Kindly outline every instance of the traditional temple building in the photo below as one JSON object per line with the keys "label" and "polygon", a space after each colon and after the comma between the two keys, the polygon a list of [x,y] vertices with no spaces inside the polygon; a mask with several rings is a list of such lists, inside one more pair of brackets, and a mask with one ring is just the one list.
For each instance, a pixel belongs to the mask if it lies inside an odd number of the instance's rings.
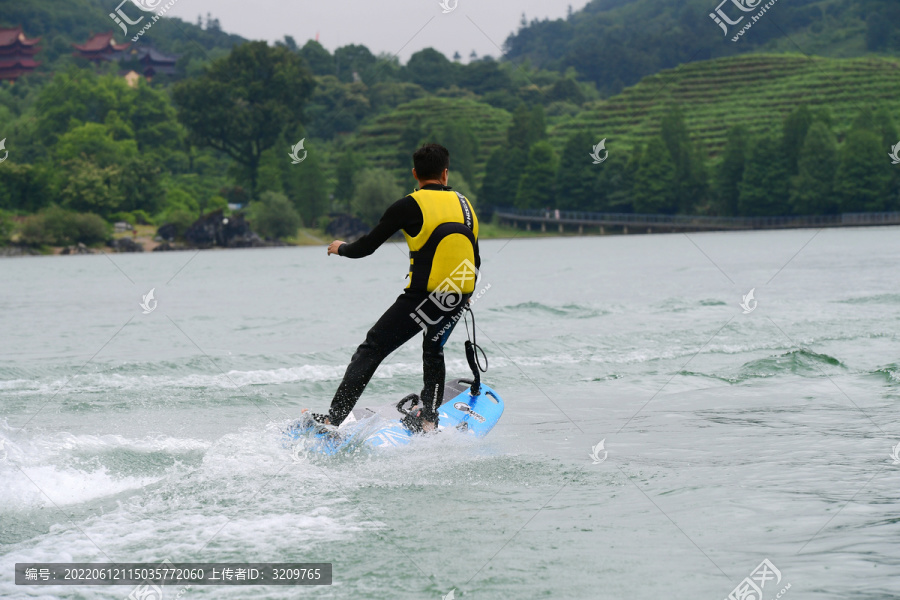
{"label": "traditional temple building", "polygon": [[33,59],[40,49],[37,45],[41,38],[27,39],[20,26],[15,28],[0,28],[0,80],[9,80],[14,81],[23,75],[32,71],[41,64]]}
{"label": "traditional temple building", "polygon": [[149,46],[136,46],[132,47],[130,43],[116,44],[112,32],[95,35],[83,45],[72,44],[76,50],[73,54],[78,57],[97,63],[105,61],[123,63],[124,74],[132,70],[148,79],[152,79],[155,75],[174,75],[176,71],[176,63],[179,57],[165,54]]}
{"label": "traditional temple building", "polygon": [[143,78],[150,82],[156,75],[175,75],[178,56],[166,55],[150,47],[136,47],[125,53],[119,60],[124,68],[119,73],[131,87],[137,87],[138,81]]}
{"label": "traditional temple building", "polygon": [[130,46],[130,43],[120,44],[116,44],[113,38],[112,31],[95,35],[84,44],[72,44],[76,51],[72,55],[97,63],[104,61],[118,61],[122,59],[124,51]]}
{"label": "traditional temple building", "polygon": [[[175,75],[176,71],[176,63],[179,57],[164,54],[151,47],[140,47],[132,50],[132,59],[136,59],[140,63],[141,67],[140,71],[147,79],[151,79],[156,75]],[[123,58],[123,61],[128,60]]]}

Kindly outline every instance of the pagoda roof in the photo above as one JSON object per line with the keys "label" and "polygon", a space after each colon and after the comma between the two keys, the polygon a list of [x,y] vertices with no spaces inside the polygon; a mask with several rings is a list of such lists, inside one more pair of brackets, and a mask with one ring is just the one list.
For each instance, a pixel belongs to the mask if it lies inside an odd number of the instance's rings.
{"label": "pagoda roof", "polygon": [[15,59],[13,60],[0,60],[0,69],[9,69],[17,67],[32,69],[37,67],[42,63],[29,59]]}
{"label": "pagoda roof", "polygon": [[16,45],[17,43],[27,47],[37,44],[41,38],[30,39],[26,37],[21,27],[16,27],[14,28],[0,28],[0,47]]}
{"label": "pagoda roof", "polygon": [[180,56],[168,55],[160,52],[154,48],[148,47],[142,47],[137,50],[137,59],[143,62],[146,61],[159,64],[170,64],[174,65]]}
{"label": "pagoda roof", "polygon": [[121,51],[127,49],[131,43],[116,44],[113,38],[113,32],[109,31],[101,34],[96,34],[84,44],[72,44],[74,48],[82,52],[94,53],[108,50]]}

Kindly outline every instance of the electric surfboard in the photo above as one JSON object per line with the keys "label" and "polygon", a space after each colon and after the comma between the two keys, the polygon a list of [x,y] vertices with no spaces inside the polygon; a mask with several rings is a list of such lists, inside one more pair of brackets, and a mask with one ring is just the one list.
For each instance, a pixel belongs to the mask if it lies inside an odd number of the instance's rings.
{"label": "electric surfboard", "polygon": [[[407,413],[403,400],[398,404],[391,404],[378,408],[355,408],[338,428],[324,427],[314,421],[308,412],[284,431],[286,445],[304,443],[308,451],[329,455],[359,450],[402,446],[410,443],[415,435],[401,421]],[[473,382],[465,379],[454,379],[446,382],[442,401],[439,411],[439,431],[454,430],[480,438],[488,434],[498,422],[504,410],[504,402],[496,391],[484,384],[478,385],[478,394],[472,394]]]}

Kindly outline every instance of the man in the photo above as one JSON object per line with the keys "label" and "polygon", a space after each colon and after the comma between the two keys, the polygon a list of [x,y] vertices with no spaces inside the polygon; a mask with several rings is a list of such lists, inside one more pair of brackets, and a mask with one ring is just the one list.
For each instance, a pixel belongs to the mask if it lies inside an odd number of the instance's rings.
{"label": "man", "polygon": [[423,351],[424,384],[420,399],[421,405],[403,421],[415,433],[434,431],[438,424],[438,410],[443,397],[445,373],[443,347],[471,296],[480,262],[478,243],[478,222],[472,207],[466,198],[448,187],[450,153],[443,145],[431,144],[422,147],[413,154],[414,167],[412,174],[419,184],[419,189],[389,207],[378,224],[369,234],[350,244],[337,240],[329,245],[327,253],[355,259],[370,255],[396,232],[402,230],[410,250],[409,282],[404,292],[369,331],[366,338],[353,356],[334,398],[328,415],[314,415],[315,420],[338,426],[352,410],[380,363],[395,350],[424,330]]}

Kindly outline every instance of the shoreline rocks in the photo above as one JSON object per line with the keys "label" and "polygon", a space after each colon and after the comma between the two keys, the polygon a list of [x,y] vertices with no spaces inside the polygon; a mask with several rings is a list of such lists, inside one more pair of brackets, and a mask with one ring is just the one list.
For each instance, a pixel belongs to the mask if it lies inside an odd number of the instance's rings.
{"label": "shoreline rocks", "polygon": [[32,256],[40,256],[41,252],[33,248],[26,246],[11,245],[0,247],[0,257],[9,257]]}
{"label": "shoreline rocks", "polygon": [[144,252],[143,245],[128,237],[124,237],[122,238],[114,239],[107,242],[107,246],[111,248],[116,252]]}
{"label": "shoreline rocks", "polygon": [[60,253],[62,255],[73,255],[77,254],[80,255],[91,254],[95,254],[99,252],[95,250],[88,247],[84,243],[78,243],[77,245],[69,246],[64,248]]}
{"label": "shoreline rocks", "polygon": [[238,213],[226,218],[221,210],[217,210],[202,217],[193,223],[187,230],[184,235],[185,240],[188,245],[197,248],[209,248],[213,247],[238,248],[265,246],[266,244],[257,234],[252,231],[243,214]]}

